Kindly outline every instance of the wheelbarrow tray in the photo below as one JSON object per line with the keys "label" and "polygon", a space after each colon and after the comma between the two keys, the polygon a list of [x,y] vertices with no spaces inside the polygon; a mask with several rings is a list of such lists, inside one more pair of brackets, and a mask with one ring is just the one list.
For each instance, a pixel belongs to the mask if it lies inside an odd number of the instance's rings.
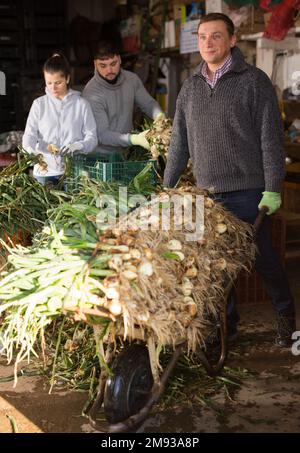
{"label": "wheelbarrow tray", "polygon": [[[187,343],[186,338],[177,338],[172,357],[160,376],[153,366],[154,361],[153,354],[154,339],[150,337],[146,339],[144,333],[138,328],[134,330],[134,335],[131,339],[138,342],[125,347],[117,357],[112,367],[113,374],[109,375],[107,368],[103,367],[100,377],[97,396],[89,412],[89,420],[92,427],[101,432],[118,433],[132,431],[142,424],[154,404],[158,402],[165,388],[167,382],[182,352],[186,349]],[[226,310],[227,300],[235,282],[229,281],[226,286],[224,293],[224,302],[215,321],[215,332],[219,345],[218,357],[216,363],[211,360],[209,348],[202,348],[197,352],[201,362],[209,375],[216,376],[222,369],[226,360],[228,351],[227,342],[227,333]],[[108,366],[112,364],[115,354],[113,342],[107,344],[105,361]],[[257,233],[267,211],[264,207],[259,214],[254,225],[254,232]],[[97,416],[103,404],[107,421],[98,421]],[[138,402],[134,399],[136,390],[139,394]],[[122,335],[121,329],[117,334]]]}
{"label": "wheelbarrow tray", "polygon": [[[161,375],[156,368],[151,367],[155,360],[152,347],[147,347],[146,343],[154,346],[154,340],[150,338],[146,339],[138,327],[135,331],[135,336],[130,344],[125,346],[119,354],[115,355],[113,342],[107,345],[105,361],[108,366],[112,363],[111,374],[108,373],[106,368],[102,367],[99,383],[97,396],[89,412],[89,420],[92,427],[101,432],[113,432],[118,433],[131,431],[140,425],[147,417],[151,409],[159,400],[182,352],[187,349],[187,341],[183,338],[178,338],[170,360]],[[218,339],[217,360],[213,364],[209,348],[202,348],[197,351],[200,361],[210,376],[216,376],[222,369],[227,358],[226,309],[226,303],[223,310],[219,313],[215,323],[215,333],[214,338]],[[103,404],[106,421],[98,421],[97,417]],[[233,286],[231,282],[226,289],[228,294]],[[122,337],[123,332],[119,331],[116,335]]]}

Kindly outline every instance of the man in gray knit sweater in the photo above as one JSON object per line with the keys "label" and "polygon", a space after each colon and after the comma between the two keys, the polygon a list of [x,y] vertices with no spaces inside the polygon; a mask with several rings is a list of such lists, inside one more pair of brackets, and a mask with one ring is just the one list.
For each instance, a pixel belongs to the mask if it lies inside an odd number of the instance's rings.
{"label": "man in gray knit sweater", "polygon": [[[242,54],[235,44],[234,25],[229,17],[220,13],[211,13],[201,18],[198,29],[198,38],[199,50],[203,60],[197,68],[194,74],[185,81],[178,97],[169,154],[164,176],[164,186],[174,186],[185,169],[189,158],[192,162],[194,175],[198,186],[210,189],[215,199],[221,202],[238,217],[253,224],[260,208],[265,205],[269,210],[269,216],[281,206],[280,192],[285,172],[285,157],[283,147],[283,129],[275,91],[267,75],[259,69],[246,63]],[[261,273],[268,293],[277,314],[278,323],[276,344],[285,348],[291,344],[291,335],[296,330],[294,301],[282,266],[272,247],[270,228],[270,220],[267,216],[260,230],[257,241],[259,251],[256,262],[256,268]],[[232,338],[237,334],[236,325],[239,319],[233,296],[227,306],[228,330]]]}
{"label": "man in gray knit sweater", "polygon": [[130,145],[138,145],[147,149],[151,148],[145,136],[148,131],[144,131],[139,134],[131,134],[133,127],[133,118],[134,106],[138,106],[140,110],[154,120],[160,116],[164,115],[159,105],[150,95],[146,90],[138,76],[132,72],[121,69],[121,60],[118,49],[113,43],[106,41],[100,41],[94,55],[95,72],[93,78],[88,82],[83,91],[83,96],[89,101],[96,121],[99,146],[99,151],[110,152],[118,152]]}

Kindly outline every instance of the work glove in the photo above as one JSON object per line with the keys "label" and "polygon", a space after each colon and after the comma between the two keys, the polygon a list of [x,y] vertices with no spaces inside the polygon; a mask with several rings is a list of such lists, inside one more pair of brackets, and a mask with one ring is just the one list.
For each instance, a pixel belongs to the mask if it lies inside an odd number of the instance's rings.
{"label": "work glove", "polygon": [[158,121],[162,119],[166,119],[164,118],[166,117],[164,112],[161,112],[157,114],[154,119],[154,122]]}
{"label": "work glove", "polygon": [[281,204],[281,194],[277,192],[271,192],[265,191],[261,193],[263,194],[263,196],[258,206],[258,209],[261,210],[263,206],[267,206],[268,210],[267,214],[270,215],[277,211],[280,208]]}
{"label": "work glove", "polygon": [[132,145],[135,145],[140,146],[146,149],[146,150],[150,150],[150,145],[147,139],[146,140],[146,136],[149,131],[149,129],[146,130],[138,134],[131,134],[130,137],[130,141]]}
{"label": "work glove", "polygon": [[74,142],[76,143],[70,144],[68,146],[64,146],[61,148],[60,149],[59,154],[63,157],[67,156],[69,157],[73,157],[73,155],[80,152],[83,148],[83,144],[78,142]]}

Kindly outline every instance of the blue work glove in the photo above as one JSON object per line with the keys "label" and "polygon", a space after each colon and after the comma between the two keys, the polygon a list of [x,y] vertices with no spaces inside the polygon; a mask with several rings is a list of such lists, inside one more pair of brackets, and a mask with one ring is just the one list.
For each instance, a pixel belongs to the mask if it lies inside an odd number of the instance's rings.
{"label": "blue work glove", "polygon": [[147,139],[146,140],[146,136],[149,131],[149,129],[146,130],[138,134],[131,134],[130,137],[130,141],[132,145],[135,145],[140,146],[146,149],[146,150],[150,150],[150,145]]}
{"label": "blue work glove", "polygon": [[64,146],[60,149],[59,154],[64,157],[64,156],[68,156],[71,157],[75,154],[80,152],[83,148],[83,144],[78,142],[76,142],[67,146]]}
{"label": "blue work glove", "polygon": [[266,206],[268,209],[267,215],[271,215],[279,209],[281,205],[281,194],[277,192],[271,192],[266,191],[262,192],[263,196],[258,206],[258,209],[261,210],[263,206]]}

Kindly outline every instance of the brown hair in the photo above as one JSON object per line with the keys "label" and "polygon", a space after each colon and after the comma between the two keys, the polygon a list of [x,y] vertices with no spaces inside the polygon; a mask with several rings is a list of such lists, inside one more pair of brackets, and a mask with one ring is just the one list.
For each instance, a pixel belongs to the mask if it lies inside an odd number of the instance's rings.
{"label": "brown hair", "polygon": [[201,24],[208,22],[215,21],[223,21],[225,24],[230,37],[234,35],[235,32],[234,25],[231,19],[226,15],[222,13],[209,13],[201,18],[198,27],[198,31]]}
{"label": "brown hair", "polygon": [[120,50],[118,46],[114,43],[110,41],[103,41],[105,40],[98,42],[94,50],[94,59],[105,59],[112,58],[116,55],[120,55]]}
{"label": "brown hair", "polygon": [[70,76],[70,66],[68,61],[65,56],[61,53],[54,53],[51,57],[47,59],[43,66],[43,71],[46,72],[53,74],[53,73],[60,72],[63,74],[66,79]]}

